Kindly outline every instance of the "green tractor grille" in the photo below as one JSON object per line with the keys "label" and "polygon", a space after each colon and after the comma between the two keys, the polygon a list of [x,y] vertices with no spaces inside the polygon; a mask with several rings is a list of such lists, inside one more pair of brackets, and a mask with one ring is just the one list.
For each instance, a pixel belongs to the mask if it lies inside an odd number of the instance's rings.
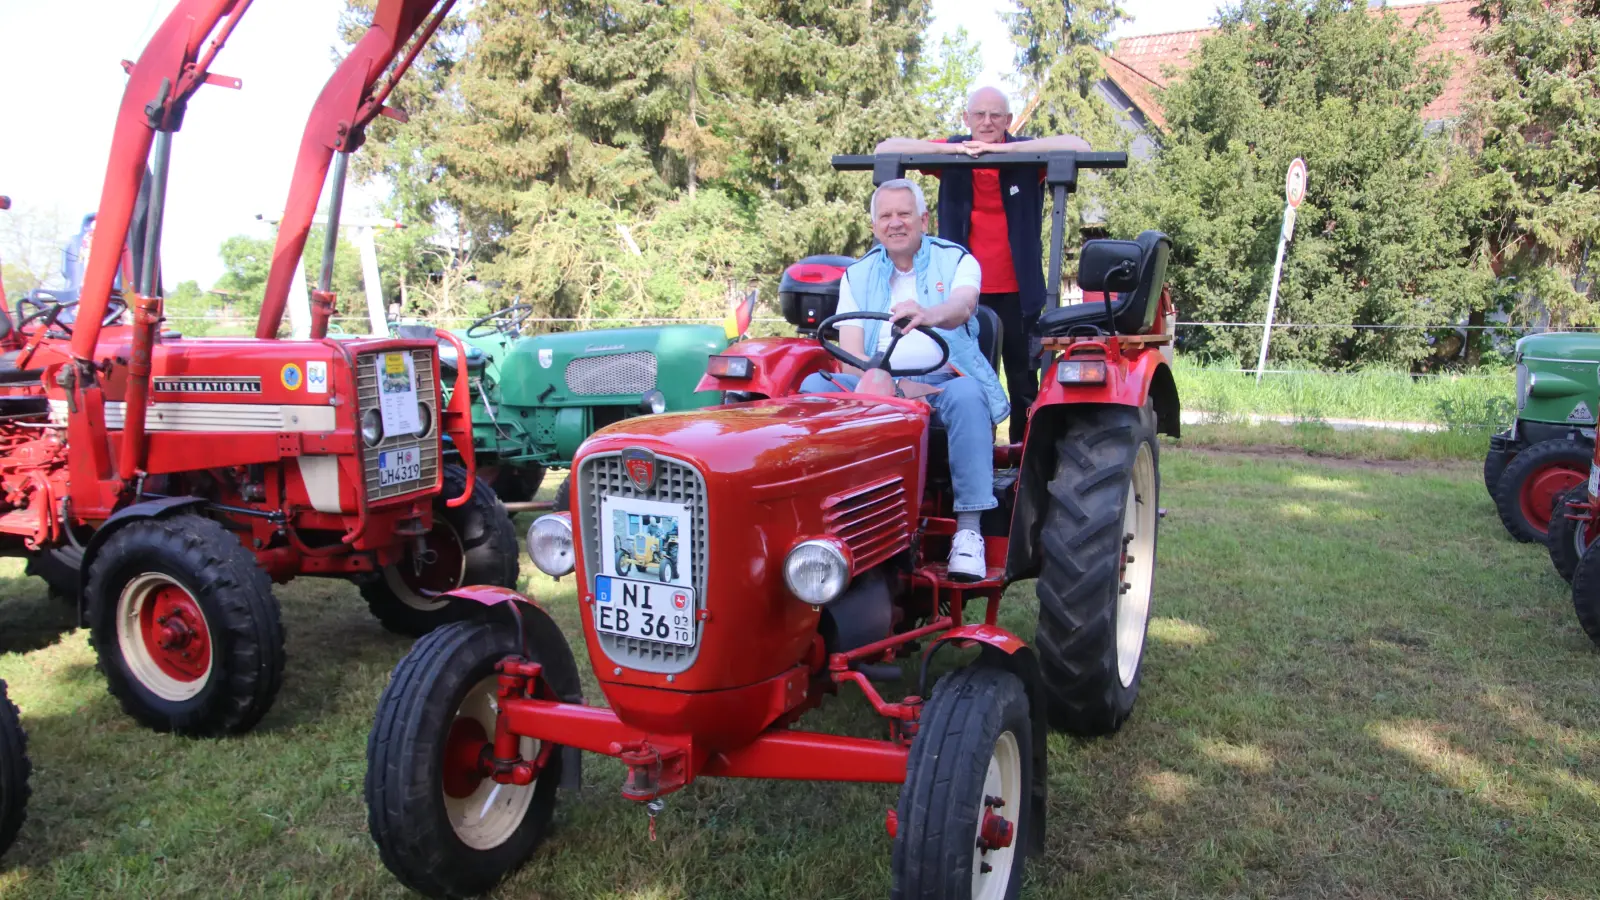
{"label": "green tractor grille", "polygon": [[695,661],[700,643],[698,610],[704,608],[707,583],[708,514],[704,481],[693,467],[657,456],[657,477],[650,490],[640,492],[627,473],[619,453],[593,455],[584,460],[577,481],[579,492],[576,511],[581,517],[585,567],[592,592],[594,575],[601,572],[604,561],[600,540],[600,513],[603,496],[633,498],[687,505],[692,510],[693,550],[690,573],[696,596],[696,641],[693,647],[603,633],[596,634],[606,655],[618,665],[649,673],[674,674],[686,671]]}
{"label": "green tractor grille", "polygon": [[565,370],[565,380],[570,393],[581,396],[608,395],[641,395],[656,388],[657,360],[654,353],[645,350],[626,353],[577,358],[568,363]]}

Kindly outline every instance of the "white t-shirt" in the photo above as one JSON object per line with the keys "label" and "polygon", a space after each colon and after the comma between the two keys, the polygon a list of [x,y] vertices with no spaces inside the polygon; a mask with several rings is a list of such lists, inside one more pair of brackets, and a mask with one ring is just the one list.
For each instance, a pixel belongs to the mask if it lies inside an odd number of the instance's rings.
{"label": "white t-shirt", "polygon": [[[937,362],[943,354],[935,343],[923,333],[913,331],[900,339],[890,360],[891,366],[897,369],[913,369],[924,368]],[[939,303],[948,299],[959,288],[968,287],[981,289],[981,268],[975,257],[968,253],[959,262],[951,282],[939,296]],[[897,269],[890,275],[890,308],[903,300],[917,302],[915,273]],[[841,280],[836,314],[859,312],[861,308],[853,296],[848,277]],[[879,332],[878,346],[874,352],[880,352],[887,348],[892,335],[891,327],[882,327]],[[864,323],[846,323],[842,328],[864,327]]]}

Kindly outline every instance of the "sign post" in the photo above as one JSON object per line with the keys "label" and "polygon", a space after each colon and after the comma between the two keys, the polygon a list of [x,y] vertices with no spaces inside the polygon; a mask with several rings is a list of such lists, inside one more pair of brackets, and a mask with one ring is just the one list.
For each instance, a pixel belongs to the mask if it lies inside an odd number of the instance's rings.
{"label": "sign post", "polygon": [[1297,210],[1304,198],[1307,180],[1307,168],[1303,158],[1297,158],[1291,163],[1286,176],[1286,202],[1277,250],[1256,375],[1256,383],[1260,383],[1266,364],[1270,339],[1270,332],[1273,325],[1283,262],[1288,241],[1292,238]]}

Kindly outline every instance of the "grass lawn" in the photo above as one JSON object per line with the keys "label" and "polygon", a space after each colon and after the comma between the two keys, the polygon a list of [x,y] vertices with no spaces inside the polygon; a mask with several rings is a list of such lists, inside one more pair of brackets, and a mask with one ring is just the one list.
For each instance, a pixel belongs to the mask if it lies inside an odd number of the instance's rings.
{"label": "grass lawn", "polygon": [[[1117,737],[1087,742],[1051,736],[1048,854],[1030,864],[1027,897],[1584,898],[1600,897],[1600,691],[1600,657],[1575,625],[1564,586],[1539,548],[1510,541],[1497,521],[1471,461],[1343,462],[1284,452],[1228,452],[1168,446],[1163,456],[1167,509],[1143,694],[1133,719]],[[104,692],[83,632],[12,564],[0,613],[0,666],[30,732],[35,769],[30,817],[0,876],[0,898],[107,896],[403,896],[368,841],[361,790],[366,735],[379,692],[408,643],[382,632],[347,585],[309,579],[279,590],[289,628],[290,670],[276,707],[254,734],[218,742],[175,739],[135,728]],[[620,800],[621,765],[590,757],[581,795],[564,795],[552,841],[498,896],[522,898],[886,898],[890,842],[881,824],[897,793],[892,787],[705,780],[668,799],[656,843],[647,842],[644,810]],[[807,725],[875,737],[883,730],[858,697],[846,695],[807,720]],[[531,585],[573,635],[578,632],[571,583],[555,585],[525,566]],[[1005,624],[1032,634],[1031,583],[1015,587]]]}

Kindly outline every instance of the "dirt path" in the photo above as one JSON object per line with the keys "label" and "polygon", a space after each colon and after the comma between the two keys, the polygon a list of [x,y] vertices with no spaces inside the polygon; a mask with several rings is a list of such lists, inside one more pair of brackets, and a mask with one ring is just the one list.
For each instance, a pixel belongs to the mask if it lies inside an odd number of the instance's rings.
{"label": "dirt path", "polygon": [[1239,457],[1313,463],[1333,468],[1378,471],[1400,474],[1410,474],[1423,471],[1456,474],[1472,474],[1479,468],[1477,463],[1465,460],[1407,459],[1370,459],[1341,457],[1315,453],[1296,447],[1277,445],[1227,445],[1200,447],[1185,446],[1180,443],[1166,446],[1163,450],[1196,456]]}

